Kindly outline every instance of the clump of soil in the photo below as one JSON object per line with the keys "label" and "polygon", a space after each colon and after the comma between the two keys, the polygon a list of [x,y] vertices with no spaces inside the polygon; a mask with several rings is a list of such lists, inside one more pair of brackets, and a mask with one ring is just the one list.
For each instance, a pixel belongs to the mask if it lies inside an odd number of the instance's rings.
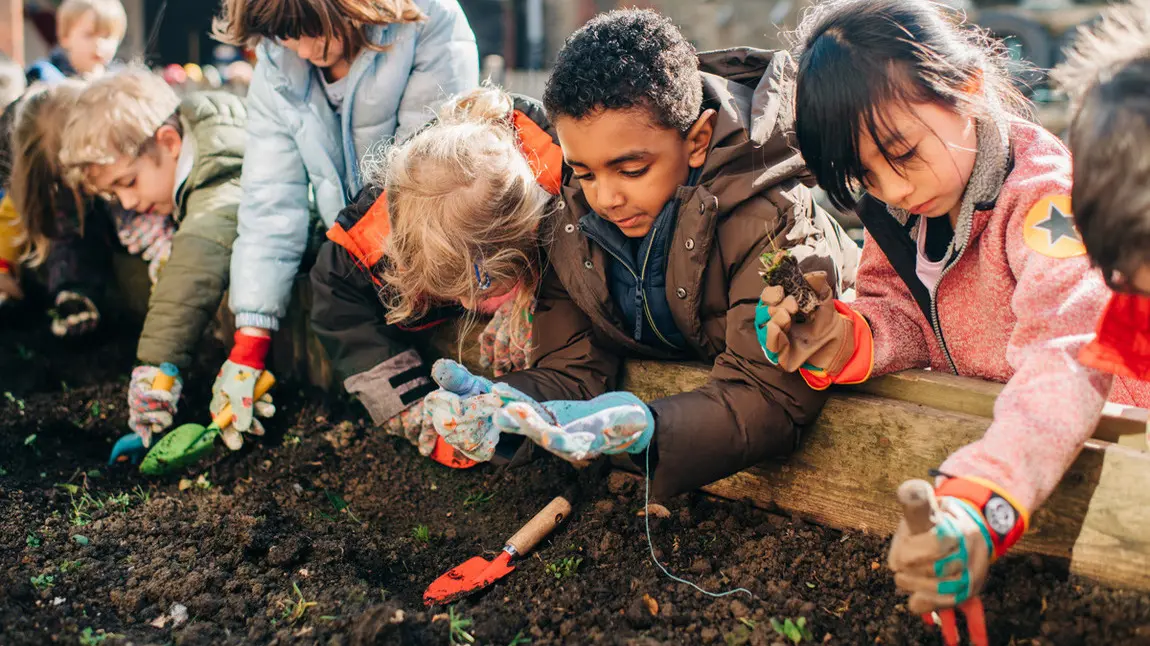
{"label": "clump of soil", "polygon": [[[405,442],[374,429],[357,405],[285,382],[276,387],[277,416],[267,424],[268,434],[182,478],[154,479],[104,465],[111,445],[126,430],[123,377],[131,367],[131,342],[111,337],[84,350],[100,360],[82,360],[39,336],[9,336],[35,355],[41,374],[33,389],[0,401],[0,618],[3,644],[317,644],[447,644],[471,636],[476,644],[791,644],[773,630],[771,620],[805,618],[814,644],[938,644],[939,638],[905,610],[884,565],[885,538],[823,528],[800,519],[694,493],[672,501],[672,518],[651,521],[656,554],[674,572],[714,591],[746,586],[753,594],[712,598],[666,578],[650,560],[643,521],[634,514],[642,506],[643,480],[619,473],[596,480],[549,456],[513,470],[485,466],[456,472],[423,458]],[[1024,555],[996,563],[984,596],[993,644],[1150,644],[1150,595],[1110,589],[1068,576],[1063,565]],[[421,597],[427,585],[446,570],[477,554],[491,559],[520,525],[575,481],[584,489],[571,518],[491,589],[448,607],[424,607]],[[206,353],[204,370],[189,373],[181,419],[205,420],[211,371],[223,355]]]}
{"label": "clump of soil", "polygon": [[796,260],[788,250],[764,252],[760,259],[764,267],[762,275],[767,286],[777,286],[782,287],[785,295],[794,297],[798,306],[798,312],[795,318],[796,322],[802,323],[816,310],[820,302],[819,296],[806,280]]}

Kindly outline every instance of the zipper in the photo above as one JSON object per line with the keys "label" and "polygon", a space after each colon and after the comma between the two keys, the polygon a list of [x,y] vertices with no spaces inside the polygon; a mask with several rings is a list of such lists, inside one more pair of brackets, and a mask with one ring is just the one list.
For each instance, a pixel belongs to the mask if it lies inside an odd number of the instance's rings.
{"label": "zipper", "polygon": [[[645,292],[643,292],[643,311],[650,326],[655,334],[661,342],[670,347],[677,348],[677,346],[668,341],[661,333],[654,321],[645,296]],[[641,269],[640,282],[640,290],[642,291],[645,280],[646,271],[651,251],[658,231],[657,227],[653,227],[648,240],[649,244],[644,257]]]}
{"label": "zipper", "polygon": [[[669,347],[679,349],[676,345],[669,342],[660,332],[654,323],[652,314],[650,312],[643,288],[643,277],[639,274],[622,258],[592,232],[580,223],[579,227],[582,232],[594,241],[618,262],[625,267],[635,280],[637,285],[637,304],[641,304],[641,308],[645,317],[658,339]],[[650,252],[650,244],[643,262],[643,271],[644,276]],[[653,229],[651,239],[653,245],[655,229]],[[641,338],[641,333],[632,335]],[[637,326],[641,329],[641,324]]]}
{"label": "zipper", "polygon": [[[943,336],[937,303],[937,294],[942,282],[951,269],[958,264],[965,252],[970,233],[970,227],[967,227],[967,235],[956,257],[944,267],[934,288],[930,293],[931,322],[935,337],[941,348],[952,373],[959,376],[959,372]],[[920,226],[926,226],[926,219],[920,220]],[[956,239],[951,245],[956,245]]]}

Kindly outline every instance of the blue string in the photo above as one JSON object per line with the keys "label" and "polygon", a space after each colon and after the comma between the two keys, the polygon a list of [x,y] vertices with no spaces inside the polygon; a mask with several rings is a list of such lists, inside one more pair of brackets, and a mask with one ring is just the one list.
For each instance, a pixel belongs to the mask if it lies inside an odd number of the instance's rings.
{"label": "blue string", "polygon": [[650,448],[647,449],[645,457],[645,470],[644,477],[645,481],[644,512],[645,530],[651,557],[654,562],[667,577],[677,582],[689,585],[705,595],[715,598],[720,598],[740,592],[747,594],[751,598],[755,598],[754,594],[745,588],[739,587],[719,593],[710,592],[692,582],[677,576],[668,571],[655,555],[655,550],[651,536],[650,525],[649,495],[650,489]]}

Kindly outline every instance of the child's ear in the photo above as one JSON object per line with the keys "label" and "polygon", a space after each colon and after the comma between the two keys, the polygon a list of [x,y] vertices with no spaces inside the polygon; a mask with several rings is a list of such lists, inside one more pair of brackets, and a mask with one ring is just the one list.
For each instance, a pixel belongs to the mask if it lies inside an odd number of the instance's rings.
{"label": "child's ear", "polygon": [[688,163],[691,168],[701,168],[705,162],[710,145],[717,113],[714,109],[705,109],[687,133],[686,140],[688,147]]}
{"label": "child's ear", "polygon": [[179,155],[182,145],[182,136],[174,127],[164,124],[156,131],[155,140],[159,148],[169,154],[175,156]]}

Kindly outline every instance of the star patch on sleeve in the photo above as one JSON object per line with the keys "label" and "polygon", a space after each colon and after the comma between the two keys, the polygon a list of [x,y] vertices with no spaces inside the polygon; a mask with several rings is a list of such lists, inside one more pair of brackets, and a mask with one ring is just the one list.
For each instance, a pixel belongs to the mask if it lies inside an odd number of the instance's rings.
{"label": "star patch on sleeve", "polygon": [[1076,228],[1071,208],[1071,198],[1067,195],[1053,195],[1042,198],[1034,204],[1028,212],[1024,222],[1024,241],[1028,247],[1045,256],[1056,258],[1070,258],[1084,255],[1086,251],[1081,236]]}

